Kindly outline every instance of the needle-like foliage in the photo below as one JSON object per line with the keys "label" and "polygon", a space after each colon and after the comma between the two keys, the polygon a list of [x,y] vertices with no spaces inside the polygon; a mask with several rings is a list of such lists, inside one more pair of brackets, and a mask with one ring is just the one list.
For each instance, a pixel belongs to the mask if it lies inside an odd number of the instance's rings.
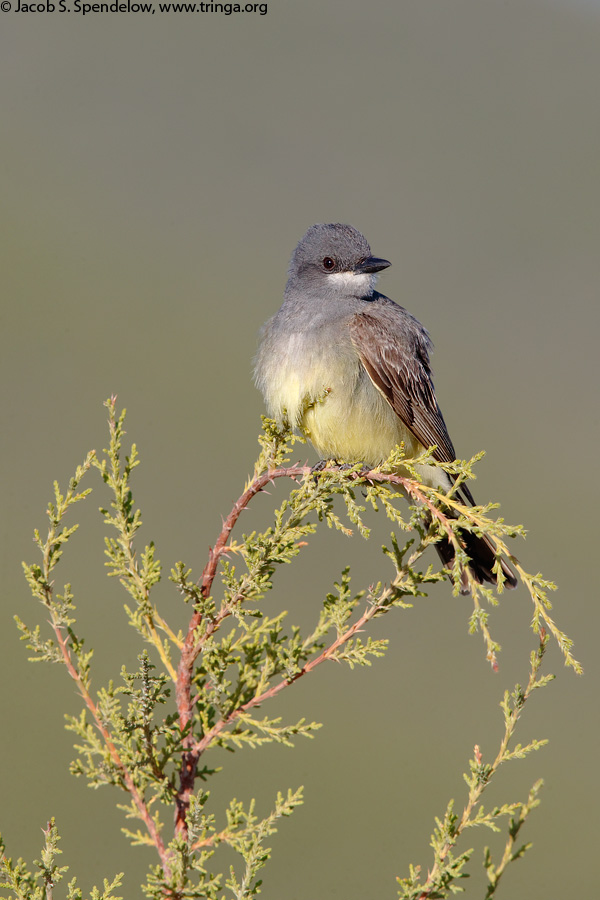
{"label": "needle-like foliage", "polygon": [[[453,492],[448,496],[419,482],[415,465],[438,465],[429,452],[416,459],[406,459],[400,447],[382,468],[371,470],[334,464],[315,468],[288,464],[294,438],[265,419],[259,458],[251,478],[226,518],[199,576],[184,561],[173,565],[169,579],[190,613],[186,631],[175,632],[152,592],[163,576],[154,545],[137,546],[141,515],[133,499],[131,477],[139,461],[135,445],[124,455],[124,411],[117,414],[115,397],[108,401],[110,443],[102,456],[90,451],[63,494],[57,483],[48,507],[48,534],[34,533],[42,561],[23,565],[33,596],[42,603],[50,632],[16,621],[33,659],[60,663],[74,681],[82,701],[81,714],[67,717],[67,727],[75,736],[75,758],[70,769],[93,787],[113,786],[128,823],[122,830],[133,845],[152,847],[156,856],[142,890],[153,900],[252,898],[260,892],[262,871],[271,853],[268,843],[280,823],[302,803],[301,786],[276,795],[271,811],[258,815],[261,799],[245,806],[234,798],[225,810],[214,809],[207,786],[217,769],[214,748],[240,750],[277,742],[292,747],[298,737],[312,737],[320,723],[269,715],[269,701],[328,661],[345,662],[351,668],[368,665],[386,652],[387,640],[368,635],[370,620],[411,606],[433,583],[450,579],[467,560],[460,536],[466,530],[488,534],[500,556],[509,557],[533,604],[532,628],[539,647],[532,653],[528,685],[504,697],[505,734],[495,760],[485,762],[477,746],[465,777],[469,793],[461,816],[451,802],[432,835],[433,861],[423,882],[417,865],[399,882],[401,899],[446,897],[464,876],[471,852],[458,846],[466,829],[479,825],[497,831],[502,818],[509,819],[506,847],[498,863],[487,849],[484,861],[491,898],[508,863],[521,857],[529,845],[517,845],[517,837],[530,811],[537,805],[538,781],[526,801],[507,803],[486,811],[480,798],[502,762],[522,757],[544,743],[513,744],[514,730],[531,693],[552,677],[539,675],[544,650],[551,635],[558,643],[568,666],[580,671],[569,640],[550,617],[549,581],[528,574],[511,554],[507,541],[524,532],[493,517],[494,505],[465,507]],[[71,508],[91,492],[79,486],[96,469],[109,499],[100,510],[108,530],[105,549],[108,576],[118,579],[126,592],[125,616],[140,638],[137,670],[121,669],[119,679],[92,690],[92,652],[76,629],[74,596],[68,583],[60,593],[55,586],[55,570],[77,525],[64,524]],[[285,610],[266,616],[261,605],[278,566],[292,563],[302,568],[297,558],[320,524],[368,538],[367,512],[383,510],[395,528],[385,553],[390,569],[380,585],[354,590],[347,567],[324,600],[309,632],[288,624]],[[22,860],[13,864],[1,844],[0,883],[3,898],[50,898],[68,868],[57,866],[59,836],[52,821],[44,832],[46,843],[34,874]],[[265,531],[233,536],[240,516],[272,482],[283,477],[293,486]],[[497,593],[469,578],[473,608],[468,627],[483,634],[486,658],[496,668],[499,646],[493,635],[489,611],[504,595],[501,575]],[[454,573],[423,563],[425,550],[442,537],[454,544],[456,560]],[[91,900],[119,900],[114,893],[123,880],[121,874],[90,894]],[[471,477],[476,459],[441,466],[461,482]],[[219,862],[219,848],[225,844],[238,855],[239,865],[228,868]],[[74,878],[67,887],[68,900],[84,900]]]}

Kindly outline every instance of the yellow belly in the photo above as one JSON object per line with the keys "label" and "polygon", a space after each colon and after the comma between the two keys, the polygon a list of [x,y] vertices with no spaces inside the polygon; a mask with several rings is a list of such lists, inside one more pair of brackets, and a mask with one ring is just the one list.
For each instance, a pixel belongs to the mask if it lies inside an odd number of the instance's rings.
{"label": "yellow belly", "polygon": [[351,385],[330,379],[328,384],[324,385],[323,398],[306,409],[299,423],[301,429],[314,445],[321,458],[333,458],[341,462],[354,463],[360,462],[373,466],[381,464],[400,442],[404,441],[407,455],[411,456],[420,451],[420,445],[365,374],[360,373]]}
{"label": "yellow belly", "polygon": [[[369,378],[352,343],[338,327],[330,329],[330,334],[320,332],[318,341],[311,332],[291,332],[284,337],[279,333],[275,333],[276,347],[270,345],[272,334],[267,327],[257,364],[258,383],[265,397],[269,414],[281,423],[285,422],[304,433],[314,446],[321,459],[332,459],[353,464],[380,465],[401,442],[408,458],[419,455],[424,449]],[[439,468],[420,466],[419,475],[426,484],[447,488],[451,481]]]}

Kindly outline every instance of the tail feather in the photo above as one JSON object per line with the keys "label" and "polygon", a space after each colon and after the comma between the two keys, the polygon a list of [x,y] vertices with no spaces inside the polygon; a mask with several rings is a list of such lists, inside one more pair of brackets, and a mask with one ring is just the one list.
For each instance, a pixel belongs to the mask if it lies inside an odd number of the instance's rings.
{"label": "tail feather", "polygon": [[[478,583],[485,583],[497,584],[497,576],[493,569],[496,563],[496,550],[491,540],[486,536],[480,536],[466,530],[461,530],[458,536],[470,561],[468,566],[473,576]],[[448,538],[444,537],[436,543],[435,547],[445,567],[451,570],[454,566],[455,554],[454,548]],[[515,573],[505,560],[501,559],[500,564],[504,579],[504,586],[511,589],[516,587],[518,582]],[[465,594],[469,593],[469,580],[464,568],[460,575],[460,593]]]}

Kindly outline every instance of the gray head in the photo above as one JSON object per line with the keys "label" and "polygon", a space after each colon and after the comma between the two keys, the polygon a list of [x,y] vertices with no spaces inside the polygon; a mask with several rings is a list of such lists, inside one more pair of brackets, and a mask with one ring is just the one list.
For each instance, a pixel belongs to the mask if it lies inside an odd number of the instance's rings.
{"label": "gray head", "polygon": [[296,247],[291,259],[286,294],[291,294],[300,291],[322,297],[333,294],[342,297],[363,297],[372,295],[377,272],[391,265],[387,260],[372,256],[369,244],[363,235],[352,226],[341,224],[316,224],[311,226]]}

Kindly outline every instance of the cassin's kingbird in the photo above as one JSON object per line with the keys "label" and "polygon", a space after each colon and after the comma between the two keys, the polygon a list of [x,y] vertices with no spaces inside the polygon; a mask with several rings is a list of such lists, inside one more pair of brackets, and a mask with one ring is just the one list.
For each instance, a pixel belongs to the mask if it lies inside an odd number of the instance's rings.
{"label": "cassin's kingbird", "polygon": [[[429,358],[432,343],[425,328],[401,306],[374,290],[377,273],[392,263],[373,256],[365,236],[348,224],[317,224],[309,228],[292,255],[283,304],[263,328],[255,364],[256,383],[263,393],[269,413],[280,423],[287,422],[308,437],[322,458],[372,467],[382,464],[401,441],[409,458],[435,444],[434,459],[443,462],[455,461],[456,454],[435,396]],[[476,581],[495,583],[496,550],[488,539],[463,530],[460,534]],[[424,483],[448,491],[453,483],[449,475],[434,466],[419,466],[419,475]],[[435,545],[444,564],[451,569],[455,553],[448,539],[443,539]],[[513,587],[518,582],[504,559],[501,563],[506,586]],[[456,492],[463,501],[475,504],[469,488],[463,483]],[[466,572],[461,573],[461,591],[468,592]]]}

